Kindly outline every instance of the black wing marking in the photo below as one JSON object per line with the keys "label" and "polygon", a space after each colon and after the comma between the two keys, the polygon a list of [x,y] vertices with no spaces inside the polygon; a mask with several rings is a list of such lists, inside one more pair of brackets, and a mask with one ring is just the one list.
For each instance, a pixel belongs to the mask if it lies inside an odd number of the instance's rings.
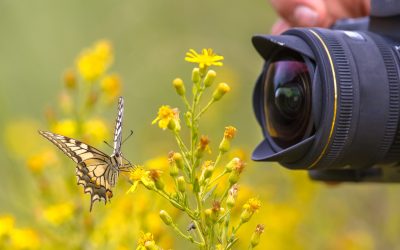
{"label": "black wing marking", "polygon": [[124,101],[122,97],[119,97],[118,108],[118,112],[117,116],[116,121],[114,136],[114,146],[113,155],[118,154],[120,154],[121,150],[122,140],[122,123],[124,108]]}
{"label": "black wing marking", "polygon": [[104,200],[106,204],[112,196],[112,192],[111,188],[115,185],[116,179],[118,176],[118,170],[112,166],[112,161],[110,157],[99,150],[93,147],[74,139],[44,131],[39,131],[39,133],[54,144],[60,149],[77,164],[76,171],[77,181],[79,185],[83,185],[85,193],[91,193],[91,199],[90,212],[94,202]]}

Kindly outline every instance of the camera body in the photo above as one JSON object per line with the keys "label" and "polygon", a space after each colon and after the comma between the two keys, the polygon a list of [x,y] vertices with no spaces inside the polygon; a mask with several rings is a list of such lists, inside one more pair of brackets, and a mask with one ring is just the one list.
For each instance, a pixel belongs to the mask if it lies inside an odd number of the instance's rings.
{"label": "camera body", "polygon": [[256,83],[253,99],[253,106],[258,121],[263,131],[264,139],[253,152],[253,159],[257,161],[276,161],[287,168],[308,170],[312,179],[327,181],[351,181],[400,182],[400,28],[400,17],[392,14],[400,13],[400,3],[384,4],[372,0],[372,15],[368,18],[340,20],[331,29],[315,28],[293,28],[278,36],[262,35],[253,37],[252,41],[259,54],[264,58],[265,62],[262,72]]}

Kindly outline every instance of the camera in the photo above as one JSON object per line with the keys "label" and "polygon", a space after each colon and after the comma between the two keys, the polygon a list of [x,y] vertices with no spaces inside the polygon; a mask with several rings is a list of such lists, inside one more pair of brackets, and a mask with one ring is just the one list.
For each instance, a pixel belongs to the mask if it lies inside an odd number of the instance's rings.
{"label": "camera", "polygon": [[340,20],[329,29],[319,28],[292,28],[279,35],[257,35],[252,38],[253,45],[265,61],[261,74],[256,83],[253,96],[254,111],[263,133],[263,140],[254,150],[252,158],[257,161],[275,161],[287,168],[308,170],[312,179],[324,181],[377,182],[400,182],[400,1],[377,1],[371,1],[371,16],[359,19]]}

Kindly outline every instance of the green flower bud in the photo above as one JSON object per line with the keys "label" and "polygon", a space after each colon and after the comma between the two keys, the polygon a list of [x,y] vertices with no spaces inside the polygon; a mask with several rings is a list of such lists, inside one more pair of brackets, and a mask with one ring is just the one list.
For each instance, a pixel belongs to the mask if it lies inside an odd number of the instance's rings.
{"label": "green flower bud", "polygon": [[212,210],[210,209],[206,209],[204,213],[205,213],[205,217],[206,223],[207,225],[211,225],[212,223],[211,214],[212,216]]}
{"label": "green flower bud", "polygon": [[155,187],[159,190],[163,190],[165,185],[161,178],[160,173],[160,171],[156,170],[152,169],[154,170],[150,170],[149,175],[150,178],[154,181]]}
{"label": "green flower bud", "polygon": [[228,172],[232,172],[232,170],[233,170],[235,166],[239,164],[240,160],[240,159],[236,157],[234,158],[225,166],[225,170]]}
{"label": "green flower bud", "polygon": [[192,79],[193,83],[198,84],[200,81],[200,72],[199,68],[194,68],[192,72]]}
{"label": "green flower bud", "polygon": [[240,217],[241,221],[241,223],[245,223],[249,221],[253,214],[253,213],[250,209],[246,208],[245,208],[247,204],[244,205],[244,210],[242,212]]}
{"label": "green flower bud", "polygon": [[226,93],[230,91],[230,86],[225,83],[220,83],[217,88],[213,93],[213,100],[216,101],[220,100]]}
{"label": "green flower bud", "polygon": [[179,153],[174,153],[173,158],[175,162],[177,167],[182,170],[184,166],[184,161],[182,155]]}
{"label": "green flower bud", "polygon": [[219,148],[220,152],[225,153],[230,150],[230,140],[229,140],[224,137],[221,142],[219,146]]}
{"label": "green flower bud", "polygon": [[186,184],[185,180],[183,176],[179,176],[177,179],[177,183],[178,189],[180,192],[184,193],[186,189]]}
{"label": "green flower bud", "polygon": [[161,210],[159,214],[160,217],[167,226],[168,224],[168,226],[172,224],[172,222],[173,222],[171,217],[165,210]]}
{"label": "green flower bud", "polygon": [[206,75],[204,81],[205,88],[206,87],[210,87],[213,83],[216,77],[216,72],[213,70],[209,70]]}
{"label": "green flower bud", "polygon": [[228,179],[231,186],[237,183],[239,179],[240,174],[238,172],[234,171],[230,173],[229,178],[230,179]]}
{"label": "green flower bud", "polygon": [[264,231],[264,225],[260,224],[259,223],[256,227],[256,229],[253,234],[251,238],[251,245],[253,248],[257,246],[258,245],[260,241],[260,237],[261,235]]}
{"label": "green flower bud", "polygon": [[183,82],[182,79],[178,78],[177,78],[173,80],[173,85],[176,91],[179,96],[184,96],[186,91],[185,92],[185,87]]}

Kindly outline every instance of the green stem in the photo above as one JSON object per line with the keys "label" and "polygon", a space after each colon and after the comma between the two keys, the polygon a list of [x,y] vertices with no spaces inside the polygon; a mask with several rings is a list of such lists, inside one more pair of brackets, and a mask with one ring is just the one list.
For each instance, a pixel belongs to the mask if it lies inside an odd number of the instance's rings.
{"label": "green stem", "polygon": [[161,191],[157,189],[155,189],[153,190],[164,198],[168,200],[173,205],[181,210],[185,211],[191,219],[195,220],[196,218],[196,217],[193,213],[188,207],[177,202],[172,198],[171,198],[169,194],[168,195],[165,191]]}
{"label": "green stem", "polygon": [[225,169],[224,171],[208,183],[208,185],[212,185],[213,183],[217,181],[221,178],[226,174],[228,173]]}
{"label": "green stem", "polygon": [[176,224],[172,223],[171,226],[176,232],[184,238],[191,242],[196,244],[199,245],[203,245],[203,243],[199,242],[194,240],[192,236],[184,234],[177,226]]}
{"label": "green stem", "polygon": [[211,99],[205,107],[199,112],[195,118],[196,120],[200,118],[203,114],[204,113],[208,110],[208,108],[216,101],[213,99]]}
{"label": "green stem", "polygon": [[185,95],[183,96],[182,97],[182,98],[187,110],[190,110],[190,105]]}

